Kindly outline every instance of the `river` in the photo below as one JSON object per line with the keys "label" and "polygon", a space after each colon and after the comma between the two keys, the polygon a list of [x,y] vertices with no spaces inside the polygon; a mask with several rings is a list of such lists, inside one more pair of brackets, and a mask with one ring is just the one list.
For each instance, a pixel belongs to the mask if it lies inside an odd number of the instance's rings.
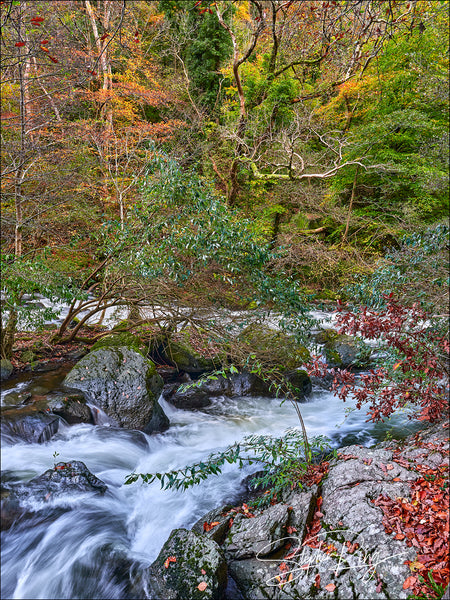
{"label": "river", "polygon": [[[2,532],[2,599],[125,598],[120,577],[114,577],[109,558],[115,554],[148,565],[155,559],[173,528],[192,526],[207,511],[226,502],[237,501],[243,491],[241,480],[249,473],[228,465],[221,476],[210,478],[200,485],[183,492],[161,490],[158,483],[124,485],[125,477],[132,472],[168,471],[195,462],[249,434],[265,434],[280,435],[286,428],[298,425],[295,411],[289,402],[282,403],[277,399],[241,397],[232,399],[218,397],[206,409],[191,411],[176,409],[160,397],[160,403],[170,420],[170,428],[164,433],[150,435],[99,425],[64,425],[49,442],[42,444],[16,443],[2,446],[2,469],[11,481],[26,481],[52,467],[55,461],[82,460],[91,471],[108,485],[108,492],[103,496],[83,495],[67,496],[46,504],[45,511],[36,511],[33,518],[14,525],[9,531]],[[368,425],[363,411],[353,411],[346,417],[346,406],[328,391],[316,388],[306,402],[300,405],[309,435],[328,435],[336,448],[347,443],[374,444],[392,427],[405,431],[406,417],[399,416],[386,425]],[[3,393],[14,391],[24,392],[30,386],[51,380],[56,387],[59,378],[45,373],[9,382]]]}

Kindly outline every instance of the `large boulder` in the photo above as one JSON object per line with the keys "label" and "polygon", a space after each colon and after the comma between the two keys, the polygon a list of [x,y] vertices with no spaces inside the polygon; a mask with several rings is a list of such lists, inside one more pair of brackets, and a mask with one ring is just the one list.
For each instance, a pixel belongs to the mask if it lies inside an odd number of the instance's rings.
{"label": "large boulder", "polygon": [[175,529],[171,534],[154,563],[136,575],[133,582],[134,592],[140,592],[139,596],[153,600],[159,599],[174,600],[221,600],[227,584],[227,571],[226,562],[218,545],[213,541],[186,529]]}
{"label": "large boulder", "polygon": [[45,401],[47,406],[46,410],[61,417],[69,424],[88,423],[93,424],[94,422],[93,416],[90,409],[86,404],[86,400],[83,393],[74,391],[65,393],[61,392],[54,392],[47,395]]}
{"label": "large boulder", "polygon": [[[402,585],[412,573],[408,561],[416,561],[418,548],[396,530],[387,533],[382,507],[385,496],[405,502],[413,502],[410,483],[422,475],[415,465],[427,465],[430,469],[448,464],[448,428],[440,423],[398,444],[385,442],[371,449],[356,445],[341,448],[336,458],[330,460],[327,476],[307,491],[294,490],[283,495],[283,501],[260,512],[219,509],[204,516],[193,528],[199,533],[215,539],[222,547],[227,560],[229,577],[236,584],[236,593],[231,597],[247,600],[285,600],[289,599],[320,600],[330,598],[386,600],[392,598],[407,599],[411,592]],[[425,529],[433,526],[424,513]],[[202,528],[202,521],[210,525]],[[304,539],[309,530],[309,540]]]}
{"label": "large boulder", "polygon": [[91,352],[77,363],[64,380],[64,385],[69,387],[78,389],[83,391],[88,402],[100,408],[120,427],[140,430],[150,433],[164,430],[168,428],[169,420],[158,403],[158,399],[163,387],[163,381],[157,372],[153,362],[145,358],[133,349],[125,346],[116,347],[112,346],[97,349]]}

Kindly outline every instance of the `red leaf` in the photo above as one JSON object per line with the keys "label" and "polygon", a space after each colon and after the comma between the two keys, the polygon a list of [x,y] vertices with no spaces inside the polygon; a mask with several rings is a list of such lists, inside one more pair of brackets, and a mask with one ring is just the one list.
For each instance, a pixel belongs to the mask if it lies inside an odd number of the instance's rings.
{"label": "red leaf", "polygon": [[45,45],[49,43],[49,40],[46,39],[46,40],[41,41],[41,45]]}
{"label": "red leaf", "polygon": [[58,59],[54,58],[56,57],[49,56],[49,58],[52,62],[57,63],[59,62]]}
{"label": "red leaf", "polygon": [[291,534],[298,531],[297,530],[296,528],[292,526],[288,526],[286,529],[288,534]]}
{"label": "red leaf", "polygon": [[25,42],[18,42],[16,43],[15,44],[16,47],[21,47],[25,46]]}
{"label": "red leaf", "polygon": [[198,591],[204,591],[207,587],[207,583],[204,581],[203,581],[196,587],[200,590]]}
{"label": "red leaf", "polygon": [[316,588],[320,588],[320,574],[317,574],[315,577],[315,582],[314,584]]}

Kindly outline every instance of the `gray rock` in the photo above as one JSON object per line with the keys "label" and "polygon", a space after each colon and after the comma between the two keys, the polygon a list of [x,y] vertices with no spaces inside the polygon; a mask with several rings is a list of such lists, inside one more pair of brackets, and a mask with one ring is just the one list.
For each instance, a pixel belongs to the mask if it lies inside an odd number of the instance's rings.
{"label": "gray rock", "polygon": [[[276,397],[277,393],[276,389],[267,381],[262,380],[257,374],[243,372],[237,374],[233,374],[228,377],[218,376],[213,379],[206,379],[185,390],[179,386],[171,387],[165,394],[165,398],[174,405],[180,408],[199,408],[210,404],[210,398],[220,396],[232,397],[241,396],[253,396]],[[303,399],[312,389],[310,378],[305,371],[296,370],[286,373],[286,378],[298,391],[298,400]]]}
{"label": "gray rock", "polygon": [[[213,541],[184,529],[175,529],[171,534],[154,563],[148,568],[134,575],[133,586],[135,593],[141,591],[140,596],[153,600],[159,599],[170,600],[221,600],[227,583],[227,569],[225,560],[219,546]],[[175,557],[176,561],[165,563],[169,557]]]}
{"label": "gray rock", "polygon": [[356,337],[338,333],[333,330],[327,330],[322,334],[325,334],[324,352],[327,362],[330,367],[347,368],[351,366],[359,368],[365,367],[369,364],[371,351],[369,347],[365,345],[360,339]]}
{"label": "gray rock", "polygon": [[249,518],[240,513],[236,516],[223,545],[226,556],[234,560],[240,560],[246,558],[257,556],[266,556],[273,553],[284,545],[287,534],[286,528],[289,520],[289,515],[288,506],[284,504],[276,504],[258,514],[253,518]]}
{"label": "gray rock", "polygon": [[8,379],[11,375],[13,371],[13,366],[11,362],[7,359],[1,359],[0,362],[0,381],[3,381]]}
{"label": "gray rock", "polygon": [[45,412],[35,405],[28,405],[19,407],[6,407],[1,409],[1,434],[4,442],[9,443],[14,443],[21,440],[31,443],[43,443],[49,440],[58,431],[60,420],[59,416]]}
{"label": "gray rock", "polygon": [[177,408],[184,409],[193,409],[205,407],[211,405],[210,394],[206,391],[204,383],[200,387],[196,386],[190,387],[186,389],[178,385],[172,385],[166,390],[164,390],[164,395],[165,399]]}
{"label": "gray rock", "polygon": [[[230,527],[230,522],[233,515],[230,512],[233,506],[229,505],[225,505],[219,509],[213,509],[201,517],[192,527],[192,531],[197,534],[202,535],[214,541],[220,545],[223,543]],[[205,523],[209,524],[214,523],[219,523],[206,532],[205,530],[204,525]]]}
{"label": "gray rock", "polygon": [[90,409],[87,405],[83,393],[73,393],[63,394],[59,392],[55,392],[47,395],[46,400],[48,409],[53,413],[63,418],[68,424],[87,423],[93,424],[94,420]]}
{"label": "gray rock", "polygon": [[102,409],[119,427],[142,430],[148,433],[167,429],[169,422],[158,402],[158,398],[163,387],[163,380],[158,374],[154,364],[139,353],[127,347],[97,349],[80,360],[65,378],[64,385],[83,391],[88,402]]}

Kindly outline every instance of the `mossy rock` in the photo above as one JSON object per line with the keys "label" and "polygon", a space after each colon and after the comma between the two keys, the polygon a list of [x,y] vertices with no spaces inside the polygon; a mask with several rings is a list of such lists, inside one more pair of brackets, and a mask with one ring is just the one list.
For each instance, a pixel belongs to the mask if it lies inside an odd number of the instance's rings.
{"label": "mossy rock", "polygon": [[352,366],[358,368],[365,368],[370,364],[371,350],[363,341],[356,337],[338,333],[333,330],[329,330],[319,339],[325,339],[324,346],[324,354],[328,364],[330,367],[345,368]]}
{"label": "mossy rock", "polygon": [[214,541],[194,532],[183,529],[175,529],[171,534],[154,563],[135,578],[134,585],[136,593],[143,589],[147,598],[179,600],[220,600],[223,596],[227,582],[227,565],[223,554],[218,544]]}
{"label": "mossy rock", "polygon": [[1,359],[0,364],[0,381],[3,381],[9,378],[13,371],[13,366],[11,362],[7,359]]}
{"label": "mossy rock", "polygon": [[244,343],[249,347],[249,351],[254,354],[263,364],[274,365],[284,370],[294,370],[310,360],[310,351],[304,346],[297,343],[293,337],[289,336],[283,332],[275,330],[263,325],[253,325],[243,330],[238,337],[239,341]]}
{"label": "mossy rock", "polygon": [[22,352],[20,358],[23,363],[31,363],[35,361],[36,360],[36,356],[34,352],[30,350],[25,350],[27,351]]}
{"label": "mossy rock", "polygon": [[111,348],[113,349],[121,347],[126,347],[135,351],[145,357],[145,347],[141,339],[137,336],[128,332],[124,332],[122,333],[109,335],[104,337],[99,340],[92,346],[91,351],[97,350],[101,348]]}
{"label": "mossy rock", "polygon": [[323,329],[314,335],[314,337],[315,341],[319,344],[325,344],[325,343],[334,341],[338,338],[340,334],[335,330],[333,329]]}
{"label": "mossy rock", "polygon": [[118,323],[112,328],[112,331],[121,331],[126,332],[131,326],[132,328],[132,323],[127,319],[123,319],[125,320],[122,320]]}
{"label": "mossy rock", "polygon": [[194,347],[191,341],[194,331],[190,328],[186,328],[182,333],[183,340],[169,340],[166,338],[161,338],[155,339],[152,345],[155,349],[158,345],[158,353],[161,358],[170,364],[173,364],[180,371],[184,371],[190,374],[202,374],[219,368],[224,357],[220,355],[212,356],[205,356]]}
{"label": "mossy rock", "polygon": [[80,360],[65,378],[63,384],[67,387],[83,391],[86,399],[89,404],[100,408],[120,427],[128,429],[137,429],[149,433],[166,430],[169,425],[169,421],[158,402],[159,397],[163,387],[163,380],[159,375],[153,362],[144,358],[142,354],[127,346],[115,347],[109,346],[96,349]]}

